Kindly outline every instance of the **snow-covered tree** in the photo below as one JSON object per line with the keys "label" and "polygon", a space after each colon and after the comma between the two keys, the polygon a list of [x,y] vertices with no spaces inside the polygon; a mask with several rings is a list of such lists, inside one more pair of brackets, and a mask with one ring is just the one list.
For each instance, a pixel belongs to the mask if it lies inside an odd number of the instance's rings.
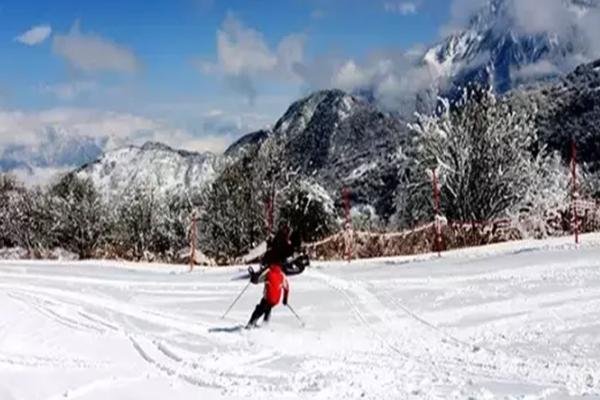
{"label": "snow-covered tree", "polygon": [[155,194],[149,189],[138,188],[126,195],[118,205],[115,214],[115,222],[111,240],[114,245],[122,251],[129,253],[133,257],[137,259],[146,259],[150,257],[152,252],[160,251],[166,246],[160,233],[160,217],[162,214],[161,204]]}
{"label": "snow-covered tree", "polygon": [[12,207],[14,203],[13,199],[18,191],[24,190],[13,175],[6,174],[0,174],[0,247],[11,247],[16,245],[16,239],[12,231],[12,226],[14,221],[11,221],[14,211]]}
{"label": "snow-covered tree", "polygon": [[338,230],[339,228],[334,202],[325,190],[318,183],[307,180],[300,180],[293,183],[289,186],[281,193],[278,212],[278,220],[287,222],[291,227],[299,232],[303,241],[314,241],[322,238]]}
{"label": "snow-covered tree", "polygon": [[[415,166],[411,172],[409,189],[407,203],[409,207],[423,208],[418,204],[431,204],[431,180],[428,175],[435,168],[440,181],[442,211],[449,219],[466,221],[475,220],[490,220],[501,216],[521,202],[536,177],[536,173],[531,149],[536,140],[534,121],[535,115],[520,109],[513,108],[509,102],[498,98],[490,91],[475,87],[471,87],[465,91],[462,99],[454,104],[444,102],[437,116],[418,115],[418,122],[410,126],[416,133]],[[417,210],[411,210],[412,216],[421,217]]]}
{"label": "snow-covered tree", "polygon": [[353,229],[360,231],[386,231],[387,225],[394,226],[395,220],[390,221],[386,224],[377,214],[373,206],[367,205],[358,205],[351,208],[351,221]]}
{"label": "snow-covered tree", "polygon": [[557,152],[546,155],[545,149],[538,153],[533,163],[535,177],[527,188],[521,200],[512,209],[508,210],[514,226],[518,227],[523,237],[533,236],[540,237],[547,237],[562,231],[563,213],[570,208],[571,180],[569,170]]}
{"label": "snow-covered tree", "polygon": [[600,170],[597,170],[597,167],[584,163],[580,171],[581,173],[580,178],[580,186],[579,188],[582,195],[586,197],[595,199],[600,201]]}
{"label": "snow-covered tree", "polygon": [[225,168],[219,177],[211,186],[205,195],[202,212],[198,224],[200,249],[206,254],[216,259],[231,259],[243,254],[265,239],[266,229],[264,217],[264,204],[260,194],[255,192],[252,180],[252,172],[250,162],[250,157],[244,156],[241,160],[237,160]]}
{"label": "snow-covered tree", "polygon": [[3,225],[8,243],[13,246],[18,246],[27,249],[31,255],[44,249],[52,248],[56,245],[57,241],[54,230],[55,223],[49,210],[50,206],[49,196],[39,188],[32,189],[30,190],[21,186],[16,186],[8,194],[5,205],[6,215]]}
{"label": "snow-covered tree", "polygon": [[294,180],[294,172],[289,170],[286,158],[284,137],[271,133],[258,147],[231,160],[203,197],[202,213],[199,220],[199,243],[202,251],[211,257],[223,259],[231,259],[243,254],[266,239],[269,222],[268,203],[271,201],[273,224],[277,226],[279,211],[285,198],[283,194]]}
{"label": "snow-covered tree", "polygon": [[84,258],[92,256],[94,251],[100,245],[102,241],[106,241],[110,226],[109,210],[89,179],[82,179],[73,174],[68,174],[63,177],[54,185],[49,188],[45,212],[53,221],[52,233],[56,240],[56,245],[60,246],[79,255],[79,257]]}
{"label": "snow-covered tree", "polygon": [[161,200],[161,204],[159,208],[161,212],[157,217],[157,225],[155,229],[153,249],[164,256],[168,259],[172,259],[183,249],[189,246],[189,239],[190,220],[195,204],[193,199],[195,196],[191,199],[183,195],[177,195]]}
{"label": "snow-covered tree", "polygon": [[280,195],[294,180],[295,172],[290,170],[288,160],[286,159],[285,140],[285,136],[281,135],[270,134],[261,145],[256,154],[250,162],[251,182],[253,192],[263,203],[272,202],[274,218],[279,207]]}

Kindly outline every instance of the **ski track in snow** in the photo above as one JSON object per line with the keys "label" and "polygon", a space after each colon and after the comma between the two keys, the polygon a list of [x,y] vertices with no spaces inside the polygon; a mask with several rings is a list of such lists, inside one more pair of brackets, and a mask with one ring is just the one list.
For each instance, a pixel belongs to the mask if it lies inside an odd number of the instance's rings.
{"label": "ski track in snow", "polygon": [[431,257],[316,264],[302,275],[291,278],[291,303],[307,323],[304,328],[284,306],[274,309],[271,324],[249,332],[241,328],[261,295],[261,286],[252,286],[224,321],[220,316],[246,283],[233,280],[240,268],[200,269],[191,274],[175,272],[172,267],[139,266],[97,263],[0,262],[0,399],[151,399],[233,399],[270,397],[324,399],[356,398],[375,399],[600,399],[600,235],[583,236],[590,244],[576,249],[557,239],[534,247],[528,242],[450,253],[441,258]]}

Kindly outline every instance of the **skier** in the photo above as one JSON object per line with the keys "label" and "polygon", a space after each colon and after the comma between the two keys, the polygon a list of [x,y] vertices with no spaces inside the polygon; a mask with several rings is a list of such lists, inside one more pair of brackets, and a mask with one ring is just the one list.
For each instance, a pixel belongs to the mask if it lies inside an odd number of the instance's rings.
{"label": "skier", "polygon": [[266,324],[269,320],[272,308],[279,304],[283,290],[283,305],[287,306],[289,291],[289,284],[286,277],[278,263],[272,263],[267,268],[267,272],[264,276],[265,278],[265,285],[262,299],[255,309],[246,327],[246,330],[257,326],[257,322],[260,317],[264,315],[264,321]]}

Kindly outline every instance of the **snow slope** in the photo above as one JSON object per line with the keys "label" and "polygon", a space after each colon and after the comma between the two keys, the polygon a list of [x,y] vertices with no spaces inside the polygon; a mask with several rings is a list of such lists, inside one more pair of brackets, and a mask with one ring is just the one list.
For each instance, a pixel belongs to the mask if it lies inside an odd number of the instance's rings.
{"label": "snow slope", "polygon": [[261,288],[252,285],[225,320],[219,317],[246,283],[235,278],[242,268],[200,269],[188,274],[183,268],[102,262],[0,262],[0,399],[235,399],[246,398],[357,399],[600,399],[600,235],[590,235],[579,249],[569,244],[570,238],[504,244],[447,253],[441,258],[431,255],[354,262],[317,264],[292,280],[291,303],[307,323],[303,329],[288,309],[275,308],[270,326],[250,331],[239,329],[260,296]]}

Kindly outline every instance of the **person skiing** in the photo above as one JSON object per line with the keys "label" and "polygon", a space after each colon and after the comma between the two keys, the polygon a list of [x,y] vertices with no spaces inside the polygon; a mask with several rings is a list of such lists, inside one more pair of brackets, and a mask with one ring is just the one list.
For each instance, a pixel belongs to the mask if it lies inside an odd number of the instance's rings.
{"label": "person skiing", "polygon": [[279,264],[277,263],[272,263],[267,268],[267,273],[264,275],[265,279],[265,285],[262,299],[256,307],[246,327],[246,330],[257,326],[257,321],[264,315],[263,321],[266,323],[269,321],[272,308],[279,304],[283,291],[283,305],[287,306],[289,291],[289,283]]}

